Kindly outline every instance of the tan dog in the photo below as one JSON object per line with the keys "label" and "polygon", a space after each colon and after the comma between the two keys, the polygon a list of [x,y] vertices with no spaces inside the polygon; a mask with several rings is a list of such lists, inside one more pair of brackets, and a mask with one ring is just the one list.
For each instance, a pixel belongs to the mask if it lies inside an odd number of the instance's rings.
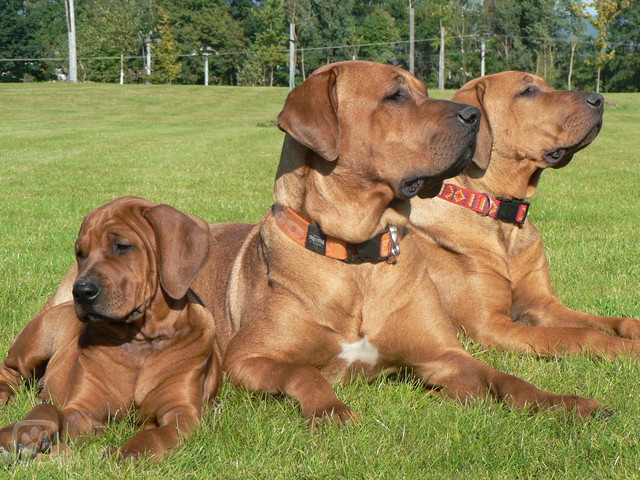
{"label": "tan dog", "polygon": [[[314,423],[326,416],[343,422],[353,415],[352,410],[335,396],[330,384],[357,370],[372,379],[381,372],[407,367],[419,378],[454,398],[486,397],[488,393],[518,407],[544,408],[557,405],[588,417],[600,407],[597,401],[573,395],[558,395],[545,392],[522,380],[498,371],[472,357],[459,344],[454,327],[440,305],[437,291],[427,272],[425,258],[413,236],[405,236],[411,198],[418,193],[436,195],[444,179],[463,171],[471,159],[480,117],[477,108],[446,101],[428,99],[424,85],[403,69],[369,62],[344,62],[323,67],[289,95],[278,122],[286,134],[275,186],[275,203],[257,226],[234,224],[210,225],[215,245],[211,259],[192,285],[215,315],[217,350],[224,355],[223,368],[233,382],[246,388],[289,395],[299,401],[304,415]],[[68,296],[68,282],[64,282],[46,308]]]}
{"label": "tan dog", "polygon": [[604,355],[628,353],[639,354],[638,342],[617,337],[640,338],[640,323],[633,319],[605,317],[578,312],[563,306],[552,290],[543,246],[536,229],[526,217],[527,204],[518,200],[532,198],[544,168],[560,168],[570,161],[574,153],[589,145],[601,128],[604,100],[600,94],[552,90],[540,77],[519,72],[504,72],[470,81],[454,96],[454,100],[477,106],[484,113],[473,164],[444,188],[440,199],[415,199],[412,208],[412,233],[423,247],[429,271],[438,289],[444,308],[453,321],[472,338],[486,346],[542,355],[588,351]]}
{"label": "tan dog", "polygon": [[[253,390],[283,393],[298,400],[305,417],[315,422],[324,416],[343,421],[353,416],[352,410],[334,395],[330,383],[357,371],[371,378],[384,371],[407,367],[420,379],[455,398],[485,397],[488,393],[518,407],[561,406],[588,417],[599,407],[597,401],[576,396],[546,393],[520,379],[500,372],[475,359],[461,347],[452,324],[443,311],[418,244],[411,235],[394,239],[394,226],[401,236],[409,217],[409,199],[420,191],[437,193],[443,180],[460,172],[469,163],[479,120],[477,109],[459,104],[427,98],[425,86],[403,69],[367,62],[347,62],[324,66],[288,96],[278,124],[286,133],[275,186],[275,203],[256,227],[225,225],[211,228],[217,245],[211,265],[230,271],[229,279],[204,272],[196,282],[197,289],[214,311],[225,311],[225,320],[217,326],[218,339],[229,337],[221,330],[232,332],[222,366],[234,383]],[[235,260],[225,252],[246,237]],[[227,290],[226,298],[217,292]]]}
{"label": "tan dog", "polygon": [[205,405],[216,395],[220,379],[219,361],[213,350],[214,332],[213,317],[188,286],[209,257],[210,233],[206,223],[195,217],[190,217],[167,205],[157,205],[136,197],[123,197],[94,210],[85,218],[76,245],[78,274],[73,286],[74,301],[59,305],[34,318],[16,338],[0,371],[0,399],[7,401],[21,378],[29,379],[37,371],[43,387],[40,398],[48,403],[38,405],[20,422],[0,430],[0,445],[7,450],[16,449],[33,454],[46,451],[55,439],[73,438],[101,429],[108,418],[128,413],[132,406],[146,427],[123,446],[119,453],[125,457],[147,453],[160,456],[198,425]]}

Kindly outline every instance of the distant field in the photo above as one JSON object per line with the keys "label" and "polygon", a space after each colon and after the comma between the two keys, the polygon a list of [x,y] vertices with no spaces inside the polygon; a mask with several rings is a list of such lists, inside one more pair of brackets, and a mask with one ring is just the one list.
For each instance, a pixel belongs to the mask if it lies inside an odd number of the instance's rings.
{"label": "distant field", "polygon": [[[102,455],[131,436],[135,429],[126,422],[115,422],[104,436],[77,444],[69,458],[0,468],[0,478],[157,479],[243,478],[528,479],[638,478],[640,458],[640,363],[624,358],[613,361],[564,357],[542,360],[517,355],[483,351],[476,345],[467,345],[475,356],[501,369],[524,378],[547,390],[596,397],[616,413],[611,420],[582,422],[569,415],[517,413],[490,401],[464,406],[425,392],[420,385],[397,379],[381,379],[371,384],[359,380],[336,388],[340,397],[363,416],[359,424],[308,431],[294,401],[242,392],[227,384],[199,431],[162,464],[134,463],[118,464]],[[219,87],[28,84],[14,85],[0,84],[0,329],[0,355],[4,355],[14,337],[44,302],[73,260],[73,243],[84,213],[116,197],[130,193],[168,204],[211,221],[256,221],[272,201],[272,185],[283,135],[273,124],[288,91],[284,89]],[[640,156],[639,152],[640,94],[609,94],[604,127],[598,139],[563,170],[545,172],[530,214],[545,240],[555,289],[568,306],[593,313],[640,317]],[[34,404],[34,389],[22,388],[16,402],[0,409],[0,426],[17,420]],[[449,99],[453,92],[433,92],[433,96]]]}

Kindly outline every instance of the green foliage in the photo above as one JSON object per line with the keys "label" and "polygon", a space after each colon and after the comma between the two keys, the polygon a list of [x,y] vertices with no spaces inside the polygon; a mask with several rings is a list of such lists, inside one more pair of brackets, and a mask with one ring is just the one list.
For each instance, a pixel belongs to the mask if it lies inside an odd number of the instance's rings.
{"label": "green foliage", "polygon": [[[239,52],[245,49],[245,39],[241,23],[233,17],[227,5],[223,0],[204,1],[184,0],[176,0],[160,2],[169,13],[173,21],[173,30],[181,54],[205,53],[213,54],[209,59],[211,83],[233,83],[233,78],[238,68],[242,62],[237,55],[216,56],[220,52]],[[178,80],[182,83],[204,83],[202,61],[194,61],[188,62],[182,61],[182,74]]]}
{"label": "green foliage", "polygon": [[[360,25],[356,26],[356,32],[358,36],[358,42],[362,44],[376,43],[397,42],[400,37],[400,32],[396,25],[396,20],[381,6],[376,6]],[[366,52],[366,58],[370,60],[385,63],[392,63],[396,57],[395,45],[372,45],[374,46],[361,47],[359,54]]]}
{"label": "green foliage", "polygon": [[601,71],[606,65],[615,55],[615,49],[609,49],[609,39],[608,41],[610,25],[620,14],[626,8],[630,5],[631,0],[595,0],[591,2],[582,2],[577,5],[574,5],[574,9],[594,27],[597,31],[595,47],[597,74],[596,91],[600,92],[601,75]]}
{"label": "green foliage", "polygon": [[[77,20],[77,45],[78,57],[104,57],[108,56],[119,57],[139,53],[144,36],[143,32],[150,30],[151,17],[147,7],[147,0],[86,0]],[[81,80],[117,81],[120,75],[120,61],[100,62],[88,62],[80,60],[79,71],[79,76]],[[125,79],[132,80],[141,79],[142,73],[139,68],[125,72]]]}
{"label": "green foliage", "polygon": [[[22,1],[10,0],[0,0],[0,58],[37,58],[40,53],[34,38],[34,28],[37,18],[36,10],[28,7]],[[25,78],[46,78],[41,74],[39,62],[0,62],[0,82],[12,82],[21,81]]]}
{"label": "green foliage", "polygon": [[[210,83],[254,85],[288,85],[289,23],[295,24],[297,56],[295,65],[298,79],[304,78],[324,63],[354,58],[387,62],[407,68],[409,47],[408,4],[407,0],[193,0],[76,0],[80,79],[86,81],[118,81],[121,55],[135,57],[125,60],[125,82],[141,82],[146,80],[142,70],[145,38],[150,35],[156,42],[161,36],[157,7],[163,7],[169,15],[181,72],[172,82],[189,84],[204,83],[203,54],[209,52]],[[431,86],[437,83],[441,25],[445,31],[445,82],[447,88],[455,88],[480,74],[480,49],[484,39],[487,74],[509,69],[530,71],[545,77],[554,87],[565,87],[571,77],[572,88],[594,89],[598,74],[604,90],[638,91],[637,46],[640,42],[640,31],[635,20],[640,2],[599,0],[592,4],[603,11],[596,17],[585,11],[581,0],[417,0],[413,2],[415,12],[415,72]],[[63,0],[0,0],[0,52],[9,57],[60,57],[58,62],[1,62],[0,81],[42,80],[54,78],[55,69],[66,65],[66,30]],[[605,37],[587,30],[583,13],[597,26],[607,25]],[[608,60],[615,50],[620,60]],[[601,42],[604,37],[611,48]]]}
{"label": "green foliage", "polygon": [[610,38],[611,42],[619,45],[615,47],[616,53],[612,60],[606,65],[604,75],[605,80],[604,85],[604,91],[640,91],[640,46],[638,42],[638,32],[640,32],[640,1],[631,3],[613,22]]}
{"label": "green foliage", "polygon": [[288,30],[283,13],[284,11],[284,0],[265,0],[260,8],[256,12],[256,24],[258,28],[253,44],[252,50],[260,60],[263,70],[265,79],[263,83],[273,87],[274,81],[274,74],[277,67],[285,62],[288,57],[287,53],[282,51],[287,47]]}
{"label": "green foliage", "polygon": [[157,58],[157,68],[155,72],[152,72],[152,80],[155,83],[171,83],[179,77],[182,69],[182,67],[178,60],[179,56],[178,44],[174,35],[172,22],[170,17],[168,11],[161,7],[158,7],[159,22],[158,29],[159,37],[159,42],[153,45],[152,52]]}

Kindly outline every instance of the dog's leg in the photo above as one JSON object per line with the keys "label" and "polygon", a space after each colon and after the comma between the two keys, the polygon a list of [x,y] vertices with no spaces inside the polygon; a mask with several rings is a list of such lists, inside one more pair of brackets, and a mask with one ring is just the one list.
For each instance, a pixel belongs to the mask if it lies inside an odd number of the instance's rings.
{"label": "dog's leg", "polygon": [[[560,354],[574,354],[589,353],[606,356],[623,355],[640,355],[640,342],[633,340],[612,336],[593,328],[582,328],[558,326],[533,326],[514,321],[509,315],[510,298],[494,295],[491,290],[476,282],[462,280],[456,284],[451,286],[451,290],[458,290],[460,299],[471,292],[471,297],[480,301],[474,302],[457,302],[454,308],[448,308],[456,325],[461,326],[467,335],[487,348],[494,348],[544,356]],[[455,298],[453,294],[447,298]],[[495,284],[499,279],[493,279]]]}
{"label": "dog's leg", "polygon": [[474,340],[489,348],[494,348],[544,356],[567,353],[571,354],[590,353],[607,356],[629,354],[640,355],[640,342],[609,335],[594,328],[585,328],[584,324],[564,325],[560,322],[535,326],[527,324],[533,310],[555,309],[545,261],[536,263],[529,255],[536,248],[532,245],[515,253],[507,260],[496,254],[475,258],[463,257],[466,262],[451,259],[450,269],[460,271],[455,282],[442,280],[448,278],[447,265],[438,264],[436,281],[442,290],[446,288],[446,293],[441,296],[441,300],[452,321]]}
{"label": "dog's leg", "polygon": [[14,393],[21,380],[32,378],[39,368],[45,365],[53,354],[56,339],[61,329],[65,329],[65,325],[58,325],[57,321],[61,315],[51,314],[39,314],[29,322],[18,335],[10,347],[6,358],[0,368],[0,402],[7,402]]}
{"label": "dog's leg", "polygon": [[22,421],[7,426],[0,430],[0,447],[9,452],[14,452],[23,459],[32,457],[39,453],[46,453],[53,444],[57,443],[57,437],[62,428],[63,422],[61,413],[55,406],[48,404],[40,404],[33,408],[25,417]]}
{"label": "dog's leg", "polygon": [[312,366],[281,361],[265,357],[255,357],[236,359],[228,356],[224,363],[223,370],[227,372],[232,382],[237,385],[253,390],[264,391],[274,394],[284,394],[298,401],[301,407],[304,418],[310,421],[311,426],[315,426],[325,418],[329,418],[340,422],[344,422],[357,416],[354,412],[334,394],[330,384],[322,375],[320,371]]}
{"label": "dog's leg", "polygon": [[597,400],[574,395],[553,394],[539,389],[533,385],[517,377],[496,370],[488,365],[476,360],[464,351],[450,351],[422,364],[415,369],[416,374],[429,384],[443,389],[444,393],[452,398],[464,400],[477,398],[482,399],[490,395],[511,405],[516,408],[530,408],[535,411],[556,408],[574,411],[583,418],[588,418],[602,410],[600,404]]}
{"label": "dog's leg", "polygon": [[45,304],[37,314],[40,315],[59,304],[74,300],[73,299],[72,290],[74,281],[75,281],[77,275],[78,269],[77,263],[74,263],[69,269],[63,278],[60,284],[54,293],[49,298]]}
{"label": "dog's leg", "polygon": [[173,447],[178,443],[181,438],[186,438],[200,424],[200,416],[199,411],[192,407],[186,407],[188,408],[172,410],[162,415],[158,420],[158,426],[149,428],[142,430],[136,434],[123,446],[118,450],[117,455],[122,458],[134,458],[145,454],[152,455],[155,460],[160,460]]}
{"label": "dog's leg", "polygon": [[612,336],[593,328],[557,327],[533,326],[511,321],[510,317],[498,314],[485,316],[486,321],[477,321],[474,330],[471,334],[472,338],[487,348],[494,348],[544,356],[568,354],[594,354],[599,356],[610,357],[620,355],[630,355],[635,357],[640,355],[640,341]]}
{"label": "dog's leg", "polygon": [[640,322],[632,318],[599,316],[576,311],[564,306],[556,296],[552,288],[549,274],[548,265],[542,243],[537,235],[530,246],[520,251],[510,259],[509,268],[512,278],[512,285],[514,301],[513,308],[513,317],[530,325],[549,327],[578,327],[598,329],[610,334],[632,339],[640,339]]}
{"label": "dog's leg", "polygon": [[498,371],[486,364],[477,360],[462,348],[455,335],[455,331],[435,299],[425,297],[414,297],[410,303],[402,305],[394,305],[396,314],[391,316],[377,335],[371,339],[372,344],[377,347],[382,358],[401,359],[402,363],[412,368],[416,376],[428,384],[440,388],[450,397],[464,400],[474,398],[485,398],[490,395],[502,400],[517,408],[529,407],[539,409],[556,407],[576,411],[581,417],[589,417],[598,411],[600,404],[595,400],[574,395],[559,395],[543,391],[522,379]]}

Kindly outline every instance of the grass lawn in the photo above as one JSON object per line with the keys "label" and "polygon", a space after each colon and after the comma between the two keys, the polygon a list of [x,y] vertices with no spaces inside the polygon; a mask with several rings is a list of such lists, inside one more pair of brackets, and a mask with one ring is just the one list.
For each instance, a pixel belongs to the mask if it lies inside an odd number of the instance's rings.
{"label": "grass lawn", "polygon": [[[0,467],[0,478],[157,479],[241,478],[524,479],[638,478],[640,467],[640,363],[626,358],[608,361],[583,357],[542,359],[482,350],[478,345],[467,345],[477,358],[552,391],[596,397],[615,412],[613,419],[582,422],[571,415],[522,413],[490,401],[462,405],[425,392],[421,385],[388,377],[370,383],[360,380],[336,387],[339,396],[363,416],[359,424],[308,430],[294,401],[239,391],[226,383],[216,404],[207,413],[203,426],[168,459],[157,466],[144,461],[120,464],[105,457],[105,452],[124,443],[135,431],[130,422],[114,422],[103,437],[92,437],[75,445],[68,458]],[[73,243],[84,213],[120,195],[133,194],[171,205],[211,221],[256,221],[272,201],[272,185],[283,135],[273,124],[287,93],[286,89],[215,87],[28,84],[0,86],[3,121],[0,126],[0,355],[4,356],[13,338],[43,304],[73,260]],[[640,123],[640,94],[609,94],[604,127],[598,139],[563,170],[545,172],[530,213],[547,246],[553,282],[559,297],[572,308],[601,314],[640,317],[640,159],[637,130]],[[34,388],[20,388],[16,401],[0,409],[0,425],[19,420],[35,403]],[[452,92],[433,92],[433,97],[450,98]]]}

